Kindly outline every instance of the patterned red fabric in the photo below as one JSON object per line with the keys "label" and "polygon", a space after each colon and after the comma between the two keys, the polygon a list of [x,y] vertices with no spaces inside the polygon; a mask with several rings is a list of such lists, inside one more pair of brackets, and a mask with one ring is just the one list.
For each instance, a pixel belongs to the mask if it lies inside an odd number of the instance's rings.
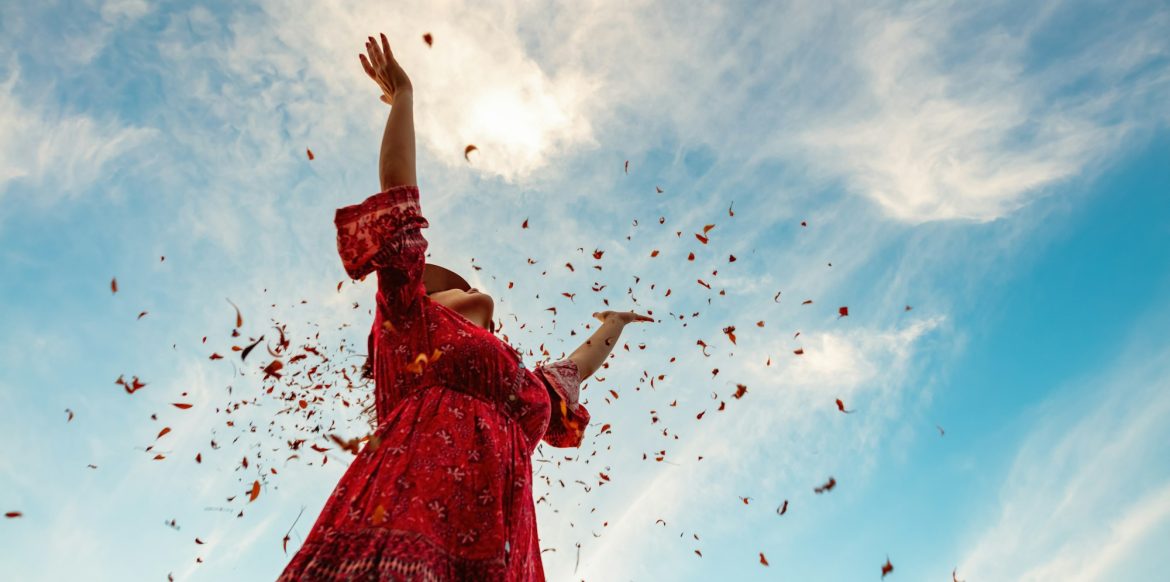
{"label": "patterned red fabric", "polygon": [[377,306],[371,336],[378,428],[344,474],[300,548],[277,581],[544,580],[532,489],[532,455],[541,439],[555,447],[579,447],[591,415],[577,400],[580,383],[578,366],[569,358],[528,370],[517,351],[486,330],[426,296],[422,278],[427,243],[420,230],[430,225],[420,212],[418,186],[398,186],[336,211],[337,244],[345,271],[356,280],[376,271],[378,279]]}

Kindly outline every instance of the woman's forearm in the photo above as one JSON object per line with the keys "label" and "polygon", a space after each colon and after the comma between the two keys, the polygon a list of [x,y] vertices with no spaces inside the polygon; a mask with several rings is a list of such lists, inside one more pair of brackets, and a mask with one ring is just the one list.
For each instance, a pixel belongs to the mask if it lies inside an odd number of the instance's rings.
{"label": "woman's forearm", "polygon": [[391,108],[382,139],[379,163],[379,175],[383,191],[398,185],[417,185],[415,153],[415,136],[413,118],[413,95],[411,91],[402,90],[393,96],[394,104]]}
{"label": "woman's forearm", "polygon": [[582,381],[593,375],[602,365],[612,350],[624,328],[625,324],[614,322],[604,322],[592,335],[568,357],[577,365],[580,378]]}

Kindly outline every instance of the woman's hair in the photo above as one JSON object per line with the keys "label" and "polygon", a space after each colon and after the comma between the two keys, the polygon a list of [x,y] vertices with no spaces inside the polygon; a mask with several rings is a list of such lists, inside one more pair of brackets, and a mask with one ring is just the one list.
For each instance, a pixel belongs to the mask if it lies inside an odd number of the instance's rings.
{"label": "woman's hair", "polygon": [[[362,409],[361,416],[369,424],[371,433],[375,431],[378,423],[376,405],[376,394],[371,389],[371,403]],[[362,367],[361,374],[362,378],[367,379],[373,379],[373,362],[372,353],[367,357],[365,362]]]}

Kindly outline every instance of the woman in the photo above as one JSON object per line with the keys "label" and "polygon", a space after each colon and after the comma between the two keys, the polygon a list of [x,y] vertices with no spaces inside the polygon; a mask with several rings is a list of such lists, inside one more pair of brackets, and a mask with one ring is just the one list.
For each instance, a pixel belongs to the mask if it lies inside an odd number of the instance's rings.
{"label": "woman", "polygon": [[517,352],[494,335],[492,298],[471,288],[461,276],[423,261],[428,244],[420,230],[430,224],[421,214],[415,174],[411,82],[392,54],[385,34],[380,45],[370,36],[361,64],[383,91],[382,101],[392,106],[383,137],[379,164],[382,192],[336,211],[338,249],[345,271],[356,280],[377,273],[376,311],[370,338],[371,369],[375,384],[376,431],[340,480],[302,546],[278,580],[544,580],[533,502],[531,455],[541,439],[555,447],[579,447],[591,415],[578,401],[579,384],[599,368],[627,323],[654,320],[632,312],[600,312],[601,327],[568,358],[528,371]]}

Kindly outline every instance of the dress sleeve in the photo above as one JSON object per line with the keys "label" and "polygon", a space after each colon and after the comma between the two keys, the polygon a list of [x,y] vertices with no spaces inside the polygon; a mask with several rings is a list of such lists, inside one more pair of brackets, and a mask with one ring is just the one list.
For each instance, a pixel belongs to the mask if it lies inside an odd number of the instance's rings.
{"label": "dress sleeve", "polygon": [[585,430],[590,420],[589,411],[578,401],[580,385],[579,371],[575,362],[568,358],[546,365],[538,365],[534,371],[549,391],[552,410],[548,427],[542,439],[552,446],[562,448],[579,447],[583,440]]}
{"label": "dress sleeve", "polygon": [[378,272],[379,302],[384,308],[384,314],[392,319],[400,319],[413,305],[416,299],[425,295],[422,278],[428,244],[420,229],[429,227],[429,222],[422,216],[419,201],[419,191],[417,185],[400,185],[370,196],[361,203],[337,209],[334,220],[337,230],[337,245],[344,269],[352,279],[362,280],[371,272]]}

